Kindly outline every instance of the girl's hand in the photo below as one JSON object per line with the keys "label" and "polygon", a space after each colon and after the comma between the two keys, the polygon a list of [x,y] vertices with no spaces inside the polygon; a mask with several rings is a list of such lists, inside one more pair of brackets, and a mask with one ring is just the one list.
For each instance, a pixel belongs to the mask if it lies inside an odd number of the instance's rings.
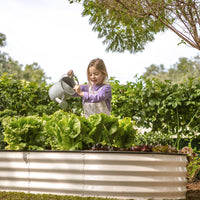
{"label": "girl's hand", "polygon": [[74,90],[79,96],[83,97],[84,95],[83,91],[81,91],[80,86],[81,85],[75,85],[73,89],[74,89]]}
{"label": "girl's hand", "polygon": [[72,76],[73,72],[73,70],[71,70],[67,72],[67,74],[70,78]]}

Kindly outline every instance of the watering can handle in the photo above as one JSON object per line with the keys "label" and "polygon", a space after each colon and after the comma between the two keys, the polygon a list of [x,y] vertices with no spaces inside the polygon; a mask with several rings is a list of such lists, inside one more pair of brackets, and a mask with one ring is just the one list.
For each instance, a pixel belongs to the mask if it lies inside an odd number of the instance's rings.
{"label": "watering can handle", "polygon": [[77,83],[79,86],[79,82],[77,76],[73,74],[73,77],[74,79]]}
{"label": "watering can handle", "polygon": [[77,77],[74,73],[74,72],[69,76],[72,78],[76,81],[79,86],[79,82]]}

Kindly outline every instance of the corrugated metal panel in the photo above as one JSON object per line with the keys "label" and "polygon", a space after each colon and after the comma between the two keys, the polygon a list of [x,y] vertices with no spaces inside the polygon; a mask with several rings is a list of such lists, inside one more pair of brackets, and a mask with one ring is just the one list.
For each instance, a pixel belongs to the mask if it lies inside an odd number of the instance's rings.
{"label": "corrugated metal panel", "polygon": [[84,177],[83,166],[83,157],[82,153],[70,152],[45,152],[47,153],[42,152],[38,154],[38,152],[31,152],[30,157],[30,190],[33,192],[39,192],[54,193],[72,195],[83,195],[83,181]]}
{"label": "corrugated metal panel", "polygon": [[68,195],[89,196],[114,197],[121,199],[147,199],[151,198],[158,199],[181,199],[185,198],[186,190],[186,166],[187,162],[186,155],[170,154],[139,153],[127,152],[94,152],[82,151],[72,152],[66,151],[62,152],[40,151],[23,152],[11,151],[0,151],[0,190],[13,191],[20,191],[36,193],[47,193]]}
{"label": "corrugated metal panel", "polygon": [[149,199],[150,198],[164,199],[171,198],[185,198],[185,194],[186,190],[185,186],[186,184],[186,166],[185,168],[187,162],[186,157],[173,155],[147,154],[122,154],[124,153],[116,154],[105,154],[93,153],[91,154],[85,154],[84,160],[85,164],[84,168],[85,174],[84,195],[88,195],[111,196],[119,198]]}
{"label": "corrugated metal panel", "polygon": [[26,154],[25,154],[22,152],[10,152],[2,151],[4,152],[0,152],[0,190],[11,190],[28,191],[29,189],[29,177],[28,173],[29,169],[29,164],[26,160]]}

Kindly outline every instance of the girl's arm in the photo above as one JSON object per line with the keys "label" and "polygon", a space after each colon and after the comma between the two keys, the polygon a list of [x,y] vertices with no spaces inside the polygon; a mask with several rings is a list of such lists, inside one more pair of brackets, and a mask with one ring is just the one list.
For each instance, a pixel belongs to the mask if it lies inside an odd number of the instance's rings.
{"label": "girl's arm", "polygon": [[83,92],[83,100],[86,102],[93,103],[100,102],[105,100],[110,99],[112,98],[111,87],[110,85],[106,85],[102,86],[102,87],[101,91],[96,94],[89,94],[89,92]]}

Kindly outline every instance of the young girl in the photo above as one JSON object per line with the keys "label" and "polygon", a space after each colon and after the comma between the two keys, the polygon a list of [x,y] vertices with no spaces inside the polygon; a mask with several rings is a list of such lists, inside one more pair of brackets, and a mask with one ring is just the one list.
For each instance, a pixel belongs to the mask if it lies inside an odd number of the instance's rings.
{"label": "young girl", "polygon": [[[86,118],[93,114],[106,113],[104,114],[110,115],[111,109],[111,101],[112,97],[111,90],[111,86],[108,84],[106,84],[106,79],[108,78],[108,74],[103,60],[98,58],[96,59],[91,60],[88,66],[87,71],[88,84],[86,85],[75,85],[74,89],[76,93],[75,97],[76,96],[81,96],[83,101],[83,106],[84,114]],[[68,73],[69,77],[73,72],[71,69]]]}

